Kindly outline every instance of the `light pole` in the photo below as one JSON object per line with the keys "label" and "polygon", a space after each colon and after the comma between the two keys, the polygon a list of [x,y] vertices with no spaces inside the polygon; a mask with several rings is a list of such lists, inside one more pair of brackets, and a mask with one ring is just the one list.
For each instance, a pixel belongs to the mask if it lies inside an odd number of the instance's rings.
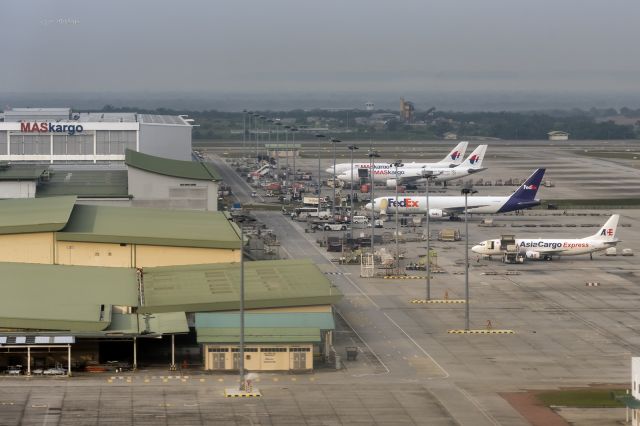
{"label": "light pole", "polygon": [[395,236],[396,255],[396,259],[397,275],[400,275],[400,269],[399,246],[399,242],[398,238],[399,230],[398,213],[399,209],[398,192],[398,167],[404,166],[401,160],[397,160],[392,164],[395,168],[395,220],[396,229]]}
{"label": "light pole", "polygon": [[374,178],[375,158],[381,156],[375,151],[371,150],[368,155],[370,159],[370,167],[369,171],[371,188],[370,187],[371,211],[371,224],[372,228],[371,235],[371,252],[375,259],[374,243],[375,245],[375,208],[374,187],[375,183]]}
{"label": "light pole", "polygon": [[426,180],[426,189],[425,193],[426,205],[426,237],[427,245],[426,270],[426,300],[431,300],[430,263],[430,208],[429,193],[430,181],[433,175],[433,171],[431,170],[423,169],[422,175]]}
{"label": "light pole", "polygon": [[333,145],[333,179],[332,177],[333,185],[333,190],[332,213],[332,220],[335,220],[335,216],[336,194],[336,144],[341,142],[341,140],[335,138],[331,138],[330,140]]}
{"label": "light pole", "polygon": [[[297,153],[295,145],[295,134],[298,130],[297,128],[293,127],[292,127],[290,131],[292,132],[292,136],[293,154],[293,167],[294,171],[293,176],[293,182],[295,185],[297,175],[296,166],[296,159]],[[294,188],[294,195],[295,193],[295,186]]]}
{"label": "light pole", "polygon": [[[321,170],[320,151],[320,147],[321,145],[319,143],[317,150],[318,148],[318,172],[317,185],[318,207],[318,212],[320,208],[321,186]],[[325,134],[316,134],[315,137],[319,139],[324,138],[325,138]]]}
{"label": "light pole", "polygon": [[469,325],[470,320],[469,319],[469,267],[468,248],[469,244],[468,229],[468,218],[467,203],[468,195],[471,194],[478,193],[470,186],[468,187],[464,187],[461,191],[465,198],[465,264],[465,330],[469,330],[470,326]]}
{"label": "light pole", "polygon": [[243,138],[242,153],[241,157],[243,161],[243,163],[245,163],[246,147],[246,118],[247,110],[243,108]]}
{"label": "light pole", "polygon": [[240,372],[240,380],[239,391],[245,391],[245,380],[244,357],[245,324],[244,309],[244,243],[244,237],[243,227],[244,220],[240,220],[240,225],[240,296],[240,362],[239,366]]}
{"label": "light pole", "polygon": [[351,174],[350,179],[351,177],[350,189],[350,224],[352,236],[353,239],[353,209],[354,187],[354,180],[353,159],[354,151],[360,148],[355,145],[350,145],[347,147],[350,151]]}
{"label": "light pole", "polygon": [[259,157],[259,150],[258,129],[257,122],[259,115],[260,114],[254,113],[252,114],[253,118],[253,120],[254,126],[253,124],[256,145],[255,146],[256,151],[255,153],[256,159],[256,163],[260,164]]}
{"label": "light pole", "polygon": [[[263,130],[267,119],[265,116],[260,115],[259,117],[261,122],[260,129]],[[267,153],[266,157],[268,162],[270,163],[268,153]],[[264,138],[262,141],[264,145]],[[266,149],[266,143],[265,145],[265,151]]]}
{"label": "light pole", "polygon": [[289,150],[288,135],[289,131],[291,128],[291,126],[286,125],[284,126],[285,132],[285,150],[286,154],[285,173],[285,184],[288,185],[289,179],[289,154],[290,154]]}

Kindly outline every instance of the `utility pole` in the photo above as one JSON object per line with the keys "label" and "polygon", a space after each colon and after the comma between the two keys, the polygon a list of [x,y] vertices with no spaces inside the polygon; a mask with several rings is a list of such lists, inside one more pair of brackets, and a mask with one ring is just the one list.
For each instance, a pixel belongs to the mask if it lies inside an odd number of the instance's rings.
{"label": "utility pole", "polygon": [[371,252],[375,260],[375,203],[374,190],[375,182],[374,178],[375,164],[375,158],[380,156],[376,151],[370,150],[368,155],[370,159],[370,167],[369,172],[371,188],[370,187],[371,201]]}
{"label": "utility pole", "polygon": [[425,169],[422,171],[422,175],[426,180],[426,189],[425,193],[426,205],[426,238],[427,244],[426,271],[426,300],[431,300],[431,287],[430,276],[431,272],[430,263],[430,208],[429,193],[430,181],[433,175],[433,171]]}
{"label": "utility pole", "polygon": [[395,233],[396,263],[396,275],[400,275],[400,268],[399,245],[399,220],[398,213],[399,209],[398,190],[398,167],[401,167],[403,165],[401,160],[396,160],[393,164],[395,171],[395,221],[396,229]]}
{"label": "utility pole", "polygon": [[478,193],[470,186],[462,189],[461,191],[465,198],[465,266],[465,330],[469,330],[470,326],[469,309],[469,264],[468,249],[469,245],[468,224],[468,195],[471,194]]}
{"label": "utility pole", "polygon": [[[350,179],[351,177],[350,190],[350,224],[352,236],[353,239],[353,209],[354,187],[354,178],[353,159],[354,151],[360,148],[355,145],[350,145],[347,147],[350,151],[351,168],[351,172]],[[335,169],[334,172],[335,174]]]}

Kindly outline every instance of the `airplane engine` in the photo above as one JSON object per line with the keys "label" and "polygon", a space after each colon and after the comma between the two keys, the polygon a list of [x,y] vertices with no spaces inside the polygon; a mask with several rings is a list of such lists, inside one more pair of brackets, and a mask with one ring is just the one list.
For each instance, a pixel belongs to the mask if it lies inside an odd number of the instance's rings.
{"label": "airplane engine", "polygon": [[429,217],[432,218],[440,218],[444,217],[444,214],[442,210],[438,209],[430,209],[429,212]]}
{"label": "airplane engine", "polygon": [[395,188],[397,183],[397,179],[388,179],[386,182],[387,189],[388,188]]}
{"label": "airplane engine", "polygon": [[541,259],[540,253],[535,251],[527,251],[526,254],[526,258],[529,259],[533,259],[537,260]]}

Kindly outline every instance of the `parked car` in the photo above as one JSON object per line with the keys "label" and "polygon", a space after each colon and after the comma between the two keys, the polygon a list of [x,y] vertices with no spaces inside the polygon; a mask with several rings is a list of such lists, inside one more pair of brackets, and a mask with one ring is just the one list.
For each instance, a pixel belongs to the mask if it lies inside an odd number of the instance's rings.
{"label": "parked car", "polygon": [[347,226],[344,224],[337,223],[333,224],[332,223],[328,223],[324,225],[324,230],[327,231],[343,231],[347,229]]}
{"label": "parked car", "polygon": [[7,370],[7,374],[12,375],[18,375],[22,374],[22,366],[20,365],[16,365],[14,366],[8,366]]}
{"label": "parked car", "polygon": [[67,373],[66,369],[59,367],[51,367],[53,368],[48,368],[43,371],[43,374],[46,375],[66,375]]}

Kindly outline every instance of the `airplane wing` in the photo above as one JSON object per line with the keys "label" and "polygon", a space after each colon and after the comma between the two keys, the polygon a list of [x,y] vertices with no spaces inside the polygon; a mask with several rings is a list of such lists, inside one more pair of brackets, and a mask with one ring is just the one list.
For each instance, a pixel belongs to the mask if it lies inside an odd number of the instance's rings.
{"label": "airplane wing", "polygon": [[[451,214],[460,214],[464,213],[464,206],[459,206],[461,207],[451,207],[442,209],[443,212]],[[489,204],[485,205],[477,205],[469,206],[470,210],[474,208],[484,207],[488,205]]]}

